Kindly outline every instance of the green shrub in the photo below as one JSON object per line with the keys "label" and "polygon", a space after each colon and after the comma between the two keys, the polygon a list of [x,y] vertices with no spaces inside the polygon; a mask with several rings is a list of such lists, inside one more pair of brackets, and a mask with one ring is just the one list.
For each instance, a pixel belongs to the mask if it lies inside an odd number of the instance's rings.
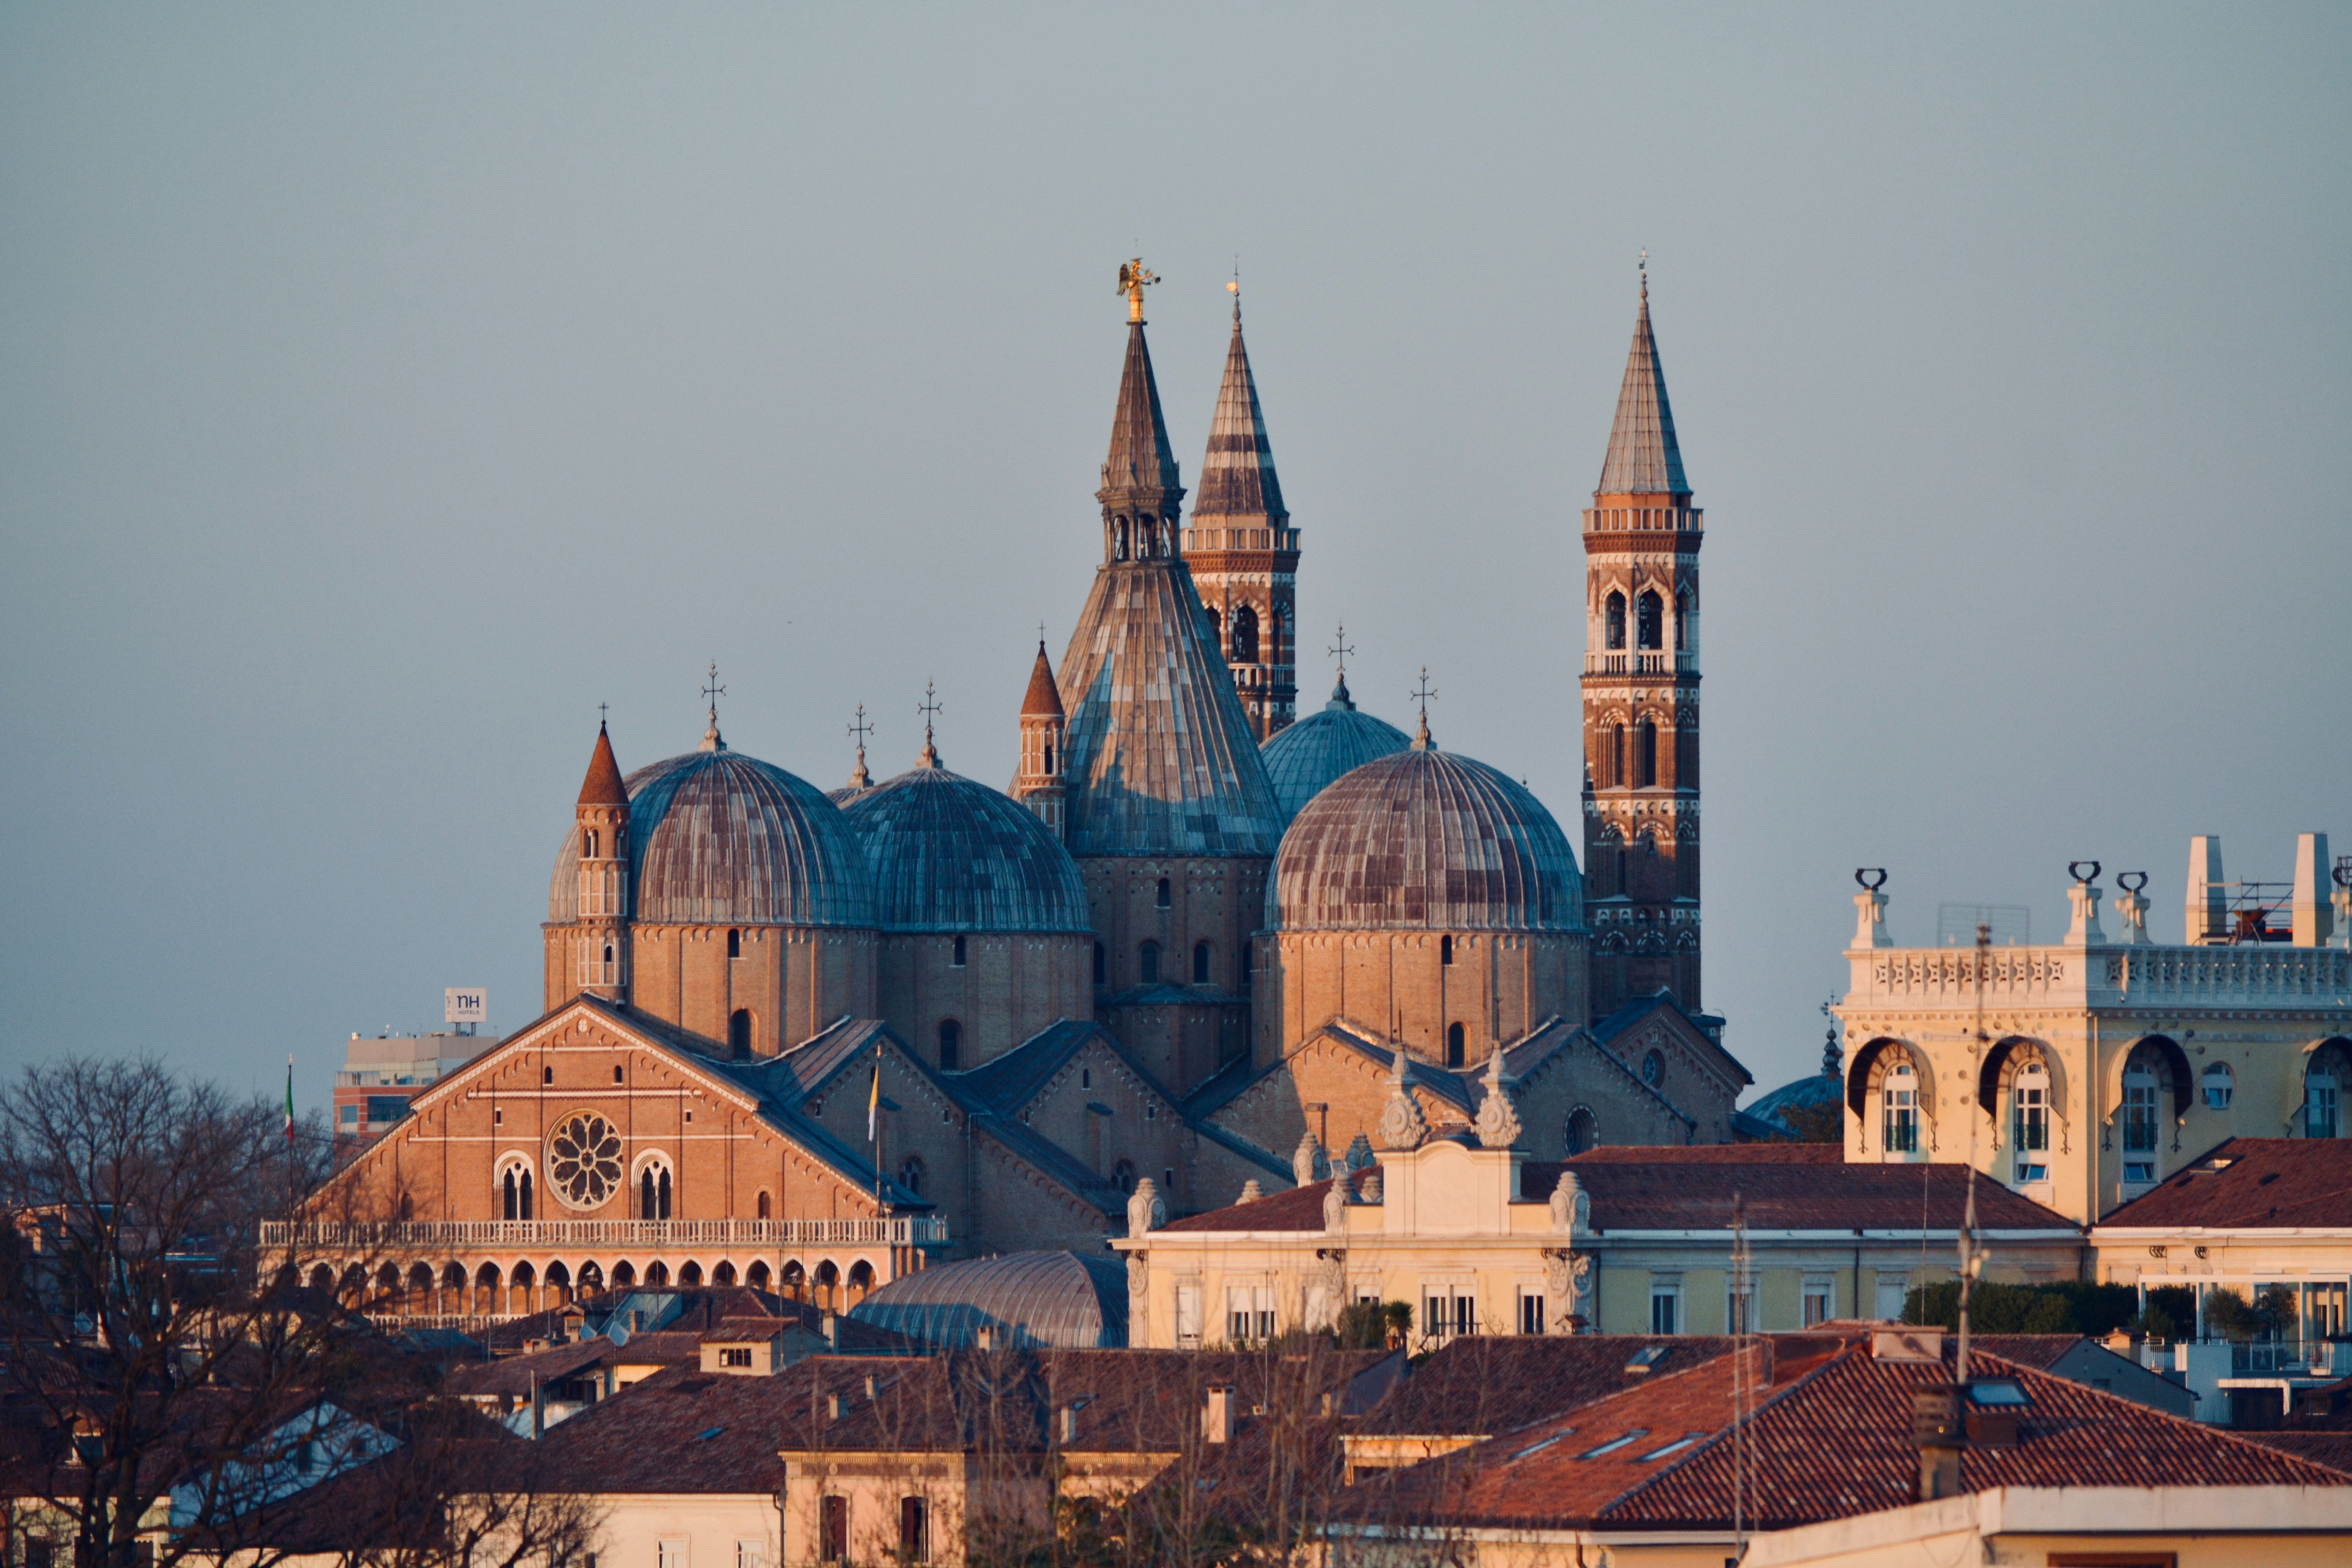
{"label": "green shrub", "polygon": [[[2073,1333],[2101,1337],[2130,1322],[2137,1309],[2137,1294],[2131,1287],[2068,1280],[2035,1286],[1979,1281],[1970,1292],[1971,1331],[1985,1334]],[[1958,1331],[1959,1286],[1958,1280],[1947,1280],[1914,1289],[1906,1296],[1903,1321]]]}
{"label": "green shrub", "polygon": [[2126,1326],[2133,1331],[2156,1340],[2175,1341],[2193,1336],[2196,1326],[2195,1292],[2187,1286],[2151,1288],[2147,1293],[2147,1308],[2128,1321]]}

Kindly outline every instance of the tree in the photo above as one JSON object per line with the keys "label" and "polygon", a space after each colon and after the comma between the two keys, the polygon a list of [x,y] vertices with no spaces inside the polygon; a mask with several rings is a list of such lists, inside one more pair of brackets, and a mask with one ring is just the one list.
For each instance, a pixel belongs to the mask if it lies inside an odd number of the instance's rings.
{"label": "tree", "polygon": [[[0,1402],[17,1419],[44,1526],[73,1539],[81,1568],[171,1568],[191,1554],[262,1568],[282,1554],[320,1487],[352,1473],[398,1479],[409,1499],[471,1496],[481,1474],[454,1464],[451,1426],[416,1417],[440,1369],[397,1352],[365,1322],[372,1259],[339,1257],[340,1288],[303,1289],[304,1258],[264,1246],[264,1226],[311,1205],[332,1167],[331,1140],[318,1121],[289,1127],[281,1107],[174,1077],[154,1061],[69,1060],[27,1068],[0,1093],[0,1314],[5,1314]],[[532,1536],[543,1558],[566,1537],[528,1508],[464,1504],[494,1516],[479,1534]]]}

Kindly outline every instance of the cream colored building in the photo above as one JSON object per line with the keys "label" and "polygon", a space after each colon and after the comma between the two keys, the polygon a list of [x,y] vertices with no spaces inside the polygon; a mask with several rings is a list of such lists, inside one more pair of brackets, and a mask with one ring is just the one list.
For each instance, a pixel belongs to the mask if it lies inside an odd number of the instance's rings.
{"label": "cream colored building", "polygon": [[2021,1194],[2084,1224],[2140,1195],[2229,1137],[2340,1138],[2352,1134],[2352,889],[2331,884],[2326,836],[2310,833],[2298,842],[2293,894],[2265,901],[2261,885],[2222,882],[2219,841],[2193,839],[2184,943],[2160,946],[2148,935],[2144,876],[2112,902],[2113,931],[2103,923],[2096,864],[2070,889],[2071,928],[2057,944],[1899,948],[1887,931],[1887,894],[1874,887],[1860,894],[1848,991],[1835,1010],[1845,1025],[1845,1154],[1850,1163],[1967,1162]]}
{"label": "cream colored building", "polygon": [[[1833,1146],[1780,1144],[1599,1148],[1563,1162],[1530,1161],[1482,1102],[1479,1132],[1412,1137],[1412,1115],[1382,1119],[1388,1147],[1370,1167],[1203,1215],[1156,1225],[1148,1193],[1131,1207],[1129,1236],[1109,1244],[1129,1258],[1129,1344],[1177,1349],[1263,1342],[1297,1328],[1328,1326],[1344,1305],[1362,1301],[1412,1303],[1415,1350],[1465,1335],[1596,1331],[1635,1334],[1792,1330],[1839,1318],[1898,1316],[1910,1288],[1951,1275],[1967,1186],[1964,1168],[1948,1164],[1919,1172],[1840,1163]],[[2082,1264],[2081,1229],[2063,1216],[1988,1183],[1979,1191],[1979,1245],[1988,1255],[1987,1278],[2014,1280],[2075,1279]]]}

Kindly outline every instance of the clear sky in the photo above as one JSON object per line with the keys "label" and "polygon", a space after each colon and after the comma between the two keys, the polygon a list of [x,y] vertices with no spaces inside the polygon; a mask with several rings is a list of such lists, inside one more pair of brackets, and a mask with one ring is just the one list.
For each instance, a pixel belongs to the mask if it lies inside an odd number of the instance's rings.
{"label": "clear sky", "polygon": [[1303,542],[1304,694],[1326,689],[1325,628],[1345,618],[1359,701],[1397,722],[1425,664],[1438,742],[1524,776],[1578,837],[1580,508],[1598,476],[1647,247],[1658,335],[1689,473],[1704,508],[1706,998],[1763,1088],[1813,1068],[1852,921],[1853,868],[1886,865],[1897,939],[1931,942],[1940,901],[2029,903],[2040,938],[2062,932],[2069,858],[2150,871],[2158,939],[2177,940],[2189,835],[2218,832],[2235,876],[2284,878],[2297,830],[2328,829],[2351,852],[2352,8],[2090,6],[1146,7],[30,6],[0,10],[0,1058],[146,1051],[268,1090],[293,1050],[305,1102],[323,1101],[346,1035],[435,1022],[445,985],[487,984],[499,1027],[536,1014],[547,875],[605,701],[625,767],[690,748],[706,662],[719,663],[729,742],[830,788],[848,772],[851,709],[875,714],[877,773],[913,763],[923,682],[939,682],[948,764],[1002,784],[1039,620],[1059,655],[1100,552],[1095,489],[1124,337],[1114,268],[1138,252],[1165,279],[1150,303],[1160,388],[1189,482],[1212,415],[1235,258],[1275,455]]}

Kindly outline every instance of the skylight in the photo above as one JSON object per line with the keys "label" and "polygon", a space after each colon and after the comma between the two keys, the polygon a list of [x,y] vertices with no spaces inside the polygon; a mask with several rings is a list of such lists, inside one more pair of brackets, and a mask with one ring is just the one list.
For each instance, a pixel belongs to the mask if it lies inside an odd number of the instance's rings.
{"label": "skylight", "polygon": [[2012,1379],[1990,1379],[1973,1381],[1970,1387],[1970,1399],[1977,1405],[1982,1406],[2022,1406],[2031,1403],[2020,1383]]}
{"label": "skylight", "polygon": [[1568,1428],[1508,1455],[1507,1462],[1515,1462],[1552,1446],[1573,1432],[1573,1428]]}
{"label": "skylight", "polygon": [[726,1429],[722,1426],[713,1426],[701,1431],[696,1437],[695,1441],[708,1441],[716,1437]]}
{"label": "skylight", "polygon": [[1580,1459],[1591,1459],[1615,1452],[1630,1446],[1649,1435],[1647,1429],[1633,1429],[1620,1436],[1604,1443],[1578,1456]]}
{"label": "skylight", "polygon": [[1635,1352],[1625,1364],[1624,1371],[1628,1373],[1647,1372],[1666,1355],[1668,1347],[1660,1345],[1647,1346]]}
{"label": "skylight", "polygon": [[1643,1462],[1657,1460],[1688,1447],[1696,1442],[1699,1435],[1692,1434],[1637,1457]]}

